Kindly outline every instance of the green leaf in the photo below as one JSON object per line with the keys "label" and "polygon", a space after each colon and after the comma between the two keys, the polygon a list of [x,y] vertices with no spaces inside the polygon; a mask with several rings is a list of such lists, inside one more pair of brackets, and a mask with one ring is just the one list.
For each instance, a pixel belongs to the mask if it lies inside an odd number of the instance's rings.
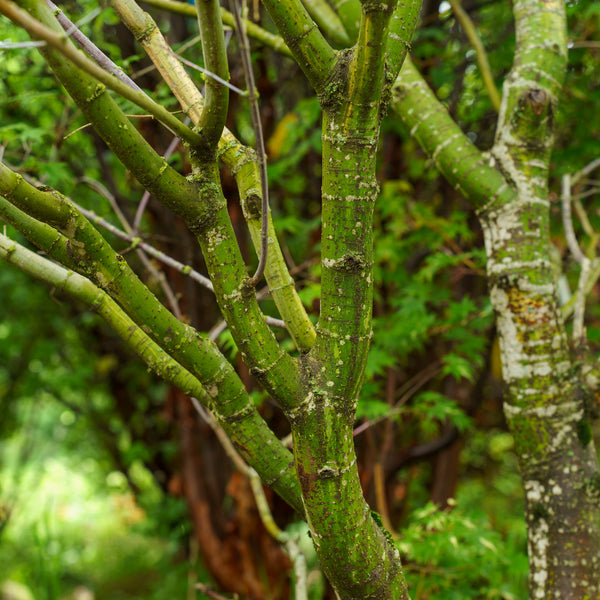
{"label": "green leaf", "polygon": [[451,353],[444,356],[442,360],[444,364],[442,370],[442,374],[453,376],[458,381],[463,378],[471,382],[473,381],[474,373],[473,365],[467,359]]}

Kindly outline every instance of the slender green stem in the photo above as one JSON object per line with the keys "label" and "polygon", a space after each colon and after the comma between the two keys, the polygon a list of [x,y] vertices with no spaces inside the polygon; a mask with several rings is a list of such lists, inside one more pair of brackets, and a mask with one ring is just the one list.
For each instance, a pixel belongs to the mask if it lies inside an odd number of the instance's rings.
{"label": "slender green stem", "polygon": [[[291,52],[281,37],[275,35],[253,23],[252,21],[246,20],[245,23],[248,35],[265,45],[275,50],[281,54],[291,57]],[[184,2],[180,2],[172,0],[142,0],[143,3],[157,8],[186,16],[192,17],[196,17],[196,9],[191,5]],[[222,8],[221,11],[221,16],[224,23],[234,28],[236,27],[234,16],[228,11]]]}
{"label": "slender green stem", "polygon": [[[115,8],[123,21],[136,37],[140,37],[141,32],[146,31],[146,35],[141,38],[142,45],[192,121],[197,122],[202,111],[203,99],[198,90],[174,56],[152,18],[133,3],[113,2]],[[293,281],[286,266],[269,213],[268,248],[265,276],[274,300],[288,330],[299,350],[306,351],[312,347],[315,339],[315,332],[295,289]],[[236,179],[244,215],[248,224],[252,240],[257,251],[261,246],[262,219],[259,169],[254,151],[242,145],[229,130],[225,128],[218,147],[219,158],[230,168]]]}
{"label": "slender green stem", "polygon": [[[68,248],[67,266],[87,277],[109,294],[121,307],[150,337],[179,363],[199,379],[212,398],[211,407],[243,456],[261,475],[265,484],[270,486],[297,510],[301,511],[298,486],[291,464],[291,456],[269,429],[256,410],[242,383],[232,367],[211,341],[199,335],[197,331],[176,319],[153,295],[132,271],[123,258],[114,251],[91,225],[72,205],[67,198],[56,192],[37,189],[25,182],[21,176],[4,167],[0,172],[0,195],[22,210],[2,210],[6,202],[0,202],[0,214],[38,246],[55,258],[62,261]],[[50,217],[50,221],[63,233],[58,235],[49,227],[35,219]],[[264,454],[264,447],[269,447],[269,455]],[[52,205],[56,214],[49,215]]]}
{"label": "slender green stem", "polygon": [[480,37],[477,32],[474,24],[469,15],[462,7],[460,0],[449,0],[454,13],[464,30],[475,51],[477,60],[485,89],[496,112],[500,110],[501,99],[500,94],[495,84],[485,49]]}
{"label": "slender green stem", "polygon": [[101,316],[107,323],[148,366],[154,372],[167,382],[182,390],[185,394],[197,397],[205,406],[213,406],[212,400],[196,378],[168,355],[161,347],[150,339],[118,305],[110,296],[93,284],[90,280],[75,272],[48,260],[22,246],[4,235],[0,234],[0,258],[35,278],[55,287],[60,290],[81,301],[89,308]]}
{"label": "slender green stem", "polygon": [[482,206],[499,198],[501,202],[507,202],[515,198],[515,192],[498,170],[490,165],[483,153],[475,147],[451,117],[444,106],[436,97],[413,64],[408,56],[392,89],[391,107],[398,114],[426,152],[432,157],[438,168],[450,183],[465,195],[476,208]]}
{"label": "slender green stem", "polygon": [[344,26],[338,15],[326,0],[302,0],[303,4],[313,19],[324,33],[336,46],[345,48],[351,45],[351,40],[344,28]]}
{"label": "slender green stem", "polygon": [[340,18],[344,26],[344,28],[352,41],[355,41],[358,37],[362,11],[360,0],[333,0],[332,4],[336,12]]}
{"label": "slender green stem", "polygon": [[390,24],[387,46],[387,57],[386,59],[392,81],[395,80],[411,46],[411,42],[419,16],[422,0],[411,0],[407,2],[398,2],[393,14]]}
{"label": "slender green stem", "polygon": [[91,57],[102,67],[111,73],[131,88],[143,93],[143,90],[120,68],[112,61],[88,38],[70,20],[63,12],[63,11],[50,0],[46,0],[48,5],[53,11],[58,21],[71,38]]}
{"label": "slender green stem", "polygon": [[385,56],[390,20],[395,7],[395,3],[370,1],[363,3],[363,12],[360,25],[358,40],[355,49],[354,57],[349,67],[349,101],[348,106],[353,118],[356,111],[361,113],[360,119],[371,115],[373,107],[378,107],[381,100],[384,78]]}
{"label": "slender green stem", "polygon": [[249,284],[245,265],[238,246],[222,191],[217,183],[219,175],[216,163],[201,165],[197,175],[200,186],[212,199],[212,203],[217,209],[209,227],[197,236],[214,289],[219,306],[243,358],[252,373],[284,409],[296,405],[302,393],[303,385],[298,364],[278,343],[273,333],[269,328],[258,305],[254,287]]}
{"label": "slender green stem", "polygon": [[266,154],[259,106],[251,59],[249,42],[241,16],[237,0],[232,0],[233,9],[240,46],[240,53],[247,86],[250,105],[252,122],[256,140],[257,160],[260,172],[261,194],[261,237],[259,262],[255,273],[248,283],[255,287],[262,277],[267,263],[268,253],[269,198]]}
{"label": "slender green stem", "polygon": [[[204,203],[197,186],[170,167],[164,158],[156,153],[144,139],[116,103],[106,92],[104,86],[99,86],[96,80],[70,63],[62,54],[48,47],[39,49],[58,78],[87,118],[112,150],[134,176],[154,197],[183,218],[194,227],[201,227],[210,214],[211,207]],[[48,27],[60,28],[46,4],[29,0],[27,6],[31,6],[34,15]]]}
{"label": "slender green stem", "polygon": [[[202,42],[204,61],[206,69],[226,81],[230,79],[224,35],[218,0],[196,0],[195,3]],[[222,134],[228,110],[229,92],[228,88],[213,78],[209,77],[205,79],[206,88],[204,106],[196,128],[206,141],[209,151],[213,153]]]}

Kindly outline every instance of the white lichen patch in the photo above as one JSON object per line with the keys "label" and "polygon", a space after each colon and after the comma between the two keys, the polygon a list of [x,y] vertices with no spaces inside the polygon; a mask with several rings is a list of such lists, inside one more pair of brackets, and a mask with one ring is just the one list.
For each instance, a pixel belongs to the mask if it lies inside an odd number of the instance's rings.
{"label": "white lichen patch", "polygon": [[505,402],[503,407],[505,415],[509,418],[525,412],[530,415],[543,418],[548,418],[553,416],[557,411],[557,406],[553,405],[534,407],[525,409],[519,406],[513,405],[507,402]]}
{"label": "white lichen patch", "polygon": [[536,480],[528,480],[524,482],[525,492],[528,499],[531,503],[536,503],[541,501],[543,497],[545,490],[544,486],[540,482]]}
{"label": "white lichen patch", "polygon": [[565,440],[575,435],[576,435],[574,423],[580,421],[583,417],[583,410],[580,410],[569,416],[569,421],[562,424],[549,443],[548,452],[549,454],[553,454],[553,452],[562,450],[564,446]]}
{"label": "white lichen patch", "polygon": [[546,589],[548,578],[548,567],[546,554],[548,547],[548,538],[547,536],[549,528],[545,520],[541,519],[534,533],[530,538],[530,545],[533,551],[530,555],[531,570],[533,571],[534,593],[534,598],[538,598],[542,600],[547,598]]}
{"label": "white lichen patch", "polygon": [[302,400],[298,406],[293,409],[289,411],[288,417],[293,420],[297,415],[303,412],[309,413],[314,412],[316,406],[314,394],[310,391],[307,396]]}
{"label": "white lichen patch", "polygon": [[218,227],[207,232],[208,248],[209,250],[213,250],[217,248],[221,243],[227,240],[227,236],[224,232],[222,227]]}

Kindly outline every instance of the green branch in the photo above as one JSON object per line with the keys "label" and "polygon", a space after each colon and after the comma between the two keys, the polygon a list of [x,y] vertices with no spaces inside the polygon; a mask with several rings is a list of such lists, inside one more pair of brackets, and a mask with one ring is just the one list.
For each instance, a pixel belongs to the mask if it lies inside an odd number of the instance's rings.
{"label": "green branch", "polygon": [[[113,75],[103,69],[76,49],[76,48],[58,26],[58,32],[47,27],[32,17],[25,11],[9,0],[0,0],[0,12],[27,31],[32,38],[42,40],[59,52],[80,68],[107,87],[146,111],[162,123],[177,136],[194,146],[201,142],[201,137],[186,126],[163,107],[152,100],[143,93],[133,89]],[[97,94],[101,91],[99,86],[95,86]]]}
{"label": "green branch", "polygon": [[[291,465],[291,456],[269,429],[256,410],[243,385],[233,368],[210,340],[200,336],[196,330],[178,320],[163,306],[137,277],[123,258],[114,251],[93,227],[72,205],[69,200],[57,192],[37,189],[26,182],[18,175],[2,165],[0,172],[0,195],[22,210],[6,210],[7,202],[0,202],[0,213],[4,219],[26,235],[30,241],[58,260],[63,260],[67,253],[66,265],[92,280],[95,284],[108,293],[135,322],[161,347],[180,364],[191,372],[211,394],[213,408],[221,423],[245,458],[261,475],[265,484],[269,485],[297,510],[301,510],[296,478]],[[50,219],[63,235],[58,235],[47,225],[35,219],[48,217],[52,205],[56,212]],[[264,447],[269,447],[270,453],[264,454]]]}
{"label": "green branch", "polygon": [[[192,181],[181,178],[186,185],[191,185],[194,191],[182,200],[175,189],[172,196],[167,188],[162,197],[155,196],[183,218],[200,243],[219,304],[241,353],[251,370],[270,393],[284,406],[296,404],[302,386],[298,364],[279,346],[258,305],[253,288],[247,285],[246,268],[240,252],[227,210],[227,204],[222,192],[217,165],[210,157],[196,155]],[[45,56],[58,78],[110,147],[127,166],[133,163],[138,170],[134,173],[150,192],[169,171],[165,160],[159,157],[161,165],[157,175],[150,164],[140,164],[136,146],[141,137],[106,94],[89,96],[89,76],[72,65],[61,55],[51,51]],[[42,0],[25,0],[40,17],[52,22],[53,18]],[[127,133],[134,141],[134,148],[127,147]]]}
{"label": "green branch", "polygon": [[252,64],[250,46],[247,34],[237,0],[232,0],[234,16],[236,21],[236,27],[240,49],[240,53],[246,84],[250,106],[252,123],[255,136],[256,152],[256,160],[260,173],[261,201],[261,227],[259,260],[257,268],[249,282],[251,286],[256,286],[264,274],[268,258],[269,197],[267,161],[262,124],[257,92]]}
{"label": "green branch", "polygon": [[82,302],[91,310],[97,313],[155,373],[167,382],[180,389],[187,395],[197,397],[206,407],[213,407],[213,402],[200,383],[193,375],[174,360],[161,348],[147,336],[139,326],[133,322],[110,296],[93,284],[90,280],[75,272],[50,261],[20,245],[6,236],[0,234],[0,258],[31,276],[63,291]]}
{"label": "green branch", "polygon": [[[144,48],[194,124],[199,121],[204,99],[181,65],[175,58],[170,48],[151,17],[133,4],[127,11],[122,3],[116,3],[115,7],[126,26],[139,38]],[[269,214],[268,233],[268,259],[265,271],[265,276],[277,307],[291,335],[299,350],[306,351],[312,347],[315,337],[314,329],[299,298],[283,257],[271,219]],[[235,177],[245,218],[247,222],[252,240],[257,251],[261,246],[262,217],[260,172],[254,151],[242,145],[229,130],[225,128],[218,147],[219,158],[230,168]],[[140,35],[142,31],[148,32],[145,36]]]}
{"label": "green branch", "polygon": [[501,97],[495,84],[485,49],[473,22],[467,12],[463,9],[459,0],[449,0],[453,11],[457,19],[465,32],[475,51],[480,73],[487,93],[496,112],[500,111]]}
{"label": "green branch", "polygon": [[345,30],[353,42],[359,37],[358,36],[362,13],[362,10],[360,0],[333,0],[332,4],[335,10],[343,24]]}
{"label": "green branch", "polygon": [[411,46],[411,42],[419,16],[422,0],[412,0],[408,2],[398,2],[390,23],[388,40],[387,45],[387,62],[392,80],[395,80]]}
{"label": "green branch", "polygon": [[337,46],[345,48],[351,45],[351,40],[344,28],[344,25],[337,14],[326,0],[301,0],[310,15],[329,39]]}
{"label": "green branch", "polygon": [[[390,20],[395,8],[395,2],[380,2],[369,0],[363,3],[363,11],[359,31],[359,35],[348,71],[348,94],[349,100],[348,109],[354,117],[354,111],[360,111],[360,119],[368,120],[373,113],[373,107],[379,108],[384,86],[385,52],[387,44]],[[376,122],[380,121],[377,116]]]}
{"label": "green branch", "polygon": [[[281,37],[275,35],[253,23],[252,21],[246,20],[245,23],[248,35],[265,45],[286,56],[291,57],[291,52]],[[142,0],[143,3],[160,9],[190,17],[196,17],[196,10],[194,6],[186,3],[173,0]],[[236,28],[234,15],[221,7],[221,17],[224,23],[232,28]]]}
{"label": "green branch", "polygon": [[[378,190],[376,164],[379,129],[388,86],[385,63],[389,25],[394,5],[365,1],[357,46],[350,51],[340,53],[339,65],[329,84],[329,95],[322,95],[323,113],[321,271],[321,311],[315,344],[306,358],[309,392],[299,406],[287,414],[292,426],[295,460],[311,531],[321,566],[342,600],[359,598],[408,599],[408,593],[398,554],[374,520],[364,499],[357,470],[353,428],[357,401],[364,375],[372,332],[371,327],[373,292],[373,212]],[[339,569],[339,555],[345,556],[345,569]]]}
{"label": "green branch", "polygon": [[[202,42],[202,46],[205,68],[223,80],[228,81],[230,80],[224,35],[218,0],[196,0],[195,3]],[[205,79],[205,103],[197,127],[207,144],[211,155],[215,151],[217,143],[221,137],[228,111],[229,91],[227,87],[210,77]]]}
{"label": "green branch", "polygon": [[[516,35],[516,46],[514,64],[504,84],[504,94],[498,121],[496,139],[492,151],[501,168],[517,186],[541,197],[546,196],[549,161],[553,138],[554,115],[566,70],[567,52],[566,22],[564,3],[560,0],[516,0],[514,4]],[[544,182],[537,189],[531,189],[534,182]]]}
{"label": "green branch", "polygon": [[461,192],[477,208],[498,201],[502,203],[507,202],[515,197],[515,193],[498,170],[490,165],[483,153],[475,147],[450,116],[444,106],[435,96],[409,58],[407,58],[395,83],[392,92],[391,107],[401,118],[422,147],[434,160],[438,168],[452,186]]}
{"label": "green branch", "polygon": [[307,77],[313,87],[318,94],[324,93],[328,78],[337,60],[337,54],[325,39],[312,19],[302,4],[299,0],[264,0],[264,5],[275,24],[280,34],[291,51],[296,61]]}
{"label": "green branch", "polygon": [[[49,48],[41,48],[40,50],[51,68],[89,121],[95,128],[110,148],[133,175],[155,198],[196,228],[201,227],[206,220],[210,208],[203,200],[196,185],[175,171],[164,159],[153,150],[102,86],[92,77],[71,64],[62,54]],[[48,27],[59,27],[45,3],[32,0],[27,0],[27,7]]]}

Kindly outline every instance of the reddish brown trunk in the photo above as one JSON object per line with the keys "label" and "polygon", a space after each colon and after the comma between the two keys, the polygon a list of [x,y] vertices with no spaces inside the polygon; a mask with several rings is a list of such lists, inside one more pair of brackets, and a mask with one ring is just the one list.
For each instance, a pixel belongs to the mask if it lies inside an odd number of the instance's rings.
{"label": "reddish brown trunk", "polygon": [[189,399],[177,391],[176,396],[177,416],[180,433],[182,488],[190,513],[196,538],[199,544],[203,562],[223,592],[239,594],[243,597],[255,600],[285,598],[289,597],[289,584],[287,577],[290,567],[289,561],[276,542],[266,531],[261,522],[250,486],[245,477],[232,470],[230,463],[208,426],[200,423]]}

